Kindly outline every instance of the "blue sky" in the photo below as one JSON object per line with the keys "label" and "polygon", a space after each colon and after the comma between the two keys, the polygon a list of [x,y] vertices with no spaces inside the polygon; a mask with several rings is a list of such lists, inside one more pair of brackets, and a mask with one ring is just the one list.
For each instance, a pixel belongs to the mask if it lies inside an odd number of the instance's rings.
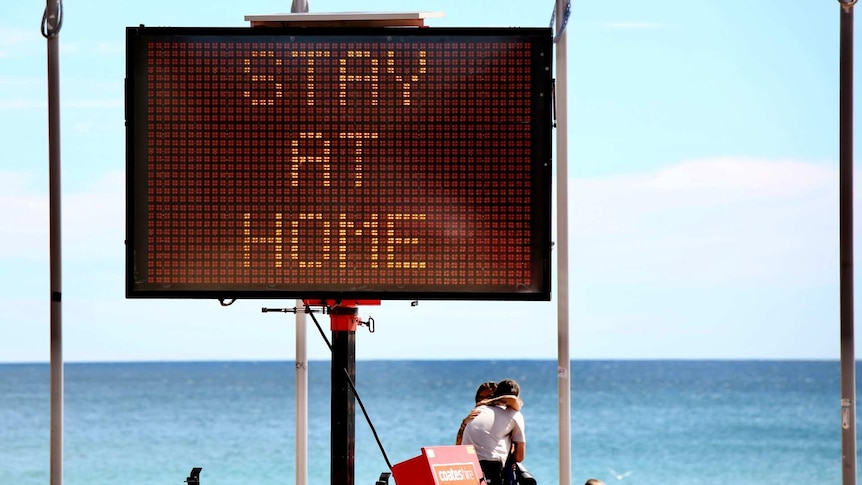
{"label": "blue sky", "polygon": [[[747,1],[666,0],[659,2],[574,1],[568,31],[570,355],[574,358],[790,358],[839,359],[838,212],[838,59],[839,7],[834,1],[772,3]],[[293,307],[294,301],[242,300],[227,308],[208,300],[127,300],[124,296],[124,31],[126,26],[247,26],[244,15],[289,12],[290,1],[222,1],[68,2],[60,35],[61,91],[64,357],[68,361],[215,359],[293,359],[295,352],[293,315],[261,314],[260,307]],[[49,360],[48,167],[46,45],[38,30],[45,3],[29,0],[0,4],[0,205],[4,214],[0,242],[0,362]],[[557,358],[557,288],[551,302],[423,302],[389,301],[359,312],[376,320],[376,333],[358,330],[358,359],[395,358]],[[313,0],[310,11],[444,11],[445,17],[428,20],[428,26],[547,27],[554,2],[377,0],[363,5],[342,1]],[[309,327],[308,357],[328,358],[326,346]]]}

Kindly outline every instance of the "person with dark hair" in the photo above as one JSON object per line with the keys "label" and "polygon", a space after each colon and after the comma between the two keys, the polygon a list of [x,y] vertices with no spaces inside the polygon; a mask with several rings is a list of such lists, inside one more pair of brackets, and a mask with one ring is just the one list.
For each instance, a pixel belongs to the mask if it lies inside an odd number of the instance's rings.
{"label": "person with dark hair", "polygon": [[605,485],[604,482],[598,479],[592,478],[591,478],[586,481],[585,485]]}
{"label": "person with dark hair", "polygon": [[492,381],[486,381],[479,385],[477,389],[475,397],[475,401],[477,405],[482,401],[493,398],[496,391],[497,383]]}
{"label": "person with dark hair", "polygon": [[496,390],[497,383],[492,381],[486,381],[478,386],[475,396],[475,406],[467,416],[463,419],[456,436],[455,444],[458,445],[462,444],[462,439],[464,430],[467,424],[478,414],[477,407],[483,404],[487,404],[493,397]]}
{"label": "person with dark hair", "polygon": [[520,388],[517,382],[511,379],[504,379],[497,384],[493,399],[486,403],[480,403],[471,414],[476,414],[472,419],[468,418],[463,433],[461,444],[474,445],[485,479],[486,485],[503,485],[504,475],[503,471],[505,463],[522,462],[525,456],[525,420],[520,410],[522,403],[520,396]]}

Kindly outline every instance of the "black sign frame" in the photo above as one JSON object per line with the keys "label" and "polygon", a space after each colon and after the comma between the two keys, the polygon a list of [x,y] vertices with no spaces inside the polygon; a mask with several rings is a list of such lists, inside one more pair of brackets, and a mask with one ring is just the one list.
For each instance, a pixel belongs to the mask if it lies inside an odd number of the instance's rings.
{"label": "black sign frame", "polygon": [[[549,300],[551,284],[551,235],[552,31],[544,28],[207,28],[127,27],[126,118],[127,149],[126,294],[127,298],[285,298],[435,300]],[[333,200],[341,193],[355,193],[342,201],[342,207],[356,207],[369,193],[384,199],[390,186],[428,174],[420,169],[390,176],[385,173],[401,166],[444,165],[450,173],[433,175],[440,187],[408,188],[353,221],[314,220],[317,213],[276,199],[292,217],[284,217],[280,208],[257,218],[256,207],[281,196],[258,191],[256,174],[231,173],[246,192],[219,197],[218,191],[233,190],[225,180],[212,178],[222,169],[242,165],[238,153],[255,160],[274,154],[317,169],[317,182],[330,176],[335,186],[348,178],[337,167],[353,164],[357,167],[349,176],[365,186],[323,188]],[[362,103],[379,103],[385,124],[377,128],[374,114],[365,107],[350,115],[358,129],[295,128],[309,139],[248,128],[271,120],[274,112],[295,116],[278,126],[298,126],[306,110],[338,111],[337,101],[350,100],[353,86],[364,90]],[[202,92],[217,89],[260,107],[265,116],[228,114],[235,143],[293,137],[293,147],[234,149],[232,153],[201,147],[218,140],[206,130],[225,132],[224,109],[215,99],[180,100],[177,93]],[[434,194],[447,194],[467,205],[484,201],[479,215],[465,215],[454,205],[433,217],[421,210],[392,209],[413,190],[430,201]],[[422,77],[433,70],[441,82],[454,81],[451,96],[471,99],[477,108],[460,114],[421,96]],[[350,238],[363,238],[364,257],[389,258],[390,270],[372,270],[350,260]],[[305,55],[305,83],[278,82],[289,72],[277,59],[289,53]],[[422,260],[421,250],[399,260],[390,254],[396,244],[426,249],[446,247],[431,264]],[[410,138],[420,139],[437,125],[440,135],[421,157],[410,158]],[[425,128],[413,132],[403,131],[415,117],[398,124],[403,103],[414,103]],[[346,71],[324,55],[330,45],[344,67],[348,53],[362,58],[364,73]],[[311,182],[285,167],[278,175],[299,190]],[[240,248],[226,263],[208,255],[226,247],[219,239]],[[322,270],[324,280],[312,276],[285,284],[286,273]],[[489,159],[517,143],[527,156],[502,155],[499,164]],[[399,47],[412,56],[409,72],[399,73]],[[172,200],[194,198],[198,213],[178,207]],[[392,166],[392,144],[408,144],[398,155],[405,163]],[[198,220],[208,207],[215,213],[236,206],[235,213]],[[529,51],[513,67],[509,47]],[[300,252],[326,247],[326,253],[319,257],[297,256]],[[263,274],[259,266],[278,264],[277,276]],[[452,220],[466,227],[431,230]],[[459,162],[449,160],[448,144],[454,144]],[[379,162],[380,186],[369,168]],[[518,203],[508,203],[506,194],[523,194]],[[398,141],[388,140],[376,133],[398,133]],[[516,257],[502,253],[523,252],[525,260],[511,263]],[[434,56],[446,58],[451,65],[434,64]],[[503,90],[502,100],[483,101]],[[296,232],[298,218],[310,226]],[[214,61],[223,56],[234,56],[227,64]],[[424,277],[430,268],[443,277]],[[489,222],[499,212],[510,217]],[[326,90],[319,87],[328,79],[334,82]],[[157,56],[175,56],[166,64]],[[273,110],[286,103],[290,111]],[[329,267],[345,257],[339,269]],[[385,91],[390,82],[399,86]]]}

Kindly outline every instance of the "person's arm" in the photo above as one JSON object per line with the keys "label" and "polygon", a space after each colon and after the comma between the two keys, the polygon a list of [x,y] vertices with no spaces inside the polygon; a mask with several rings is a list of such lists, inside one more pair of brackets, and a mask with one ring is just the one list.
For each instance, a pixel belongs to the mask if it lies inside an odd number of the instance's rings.
{"label": "person's arm", "polygon": [[511,438],[513,448],[512,452],[516,461],[520,463],[524,460],[525,456],[526,439],[525,430],[525,425],[523,415],[517,411],[513,417],[514,423],[514,427],[512,431]]}
{"label": "person's arm", "polygon": [[525,456],[525,450],[526,442],[518,442],[516,441],[512,443],[514,448],[513,452],[515,460],[520,463],[524,460]]}
{"label": "person's arm", "polygon": [[502,397],[498,399],[500,399],[506,406],[515,410],[520,411],[523,405],[523,403],[521,399],[517,397]]}
{"label": "person's arm", "polygon": [[461,445],[464,431],[469,420],[465,419],[463,419],[461,424],[456,436],[455,444],[457,445]]}
{"label": "person's arm", "polygon": [[523,403],[518,397],[512,396],[499,396],[501,397],[491,398],[479,402],[477,405],[498,405],[502,404],[517,411],[521,409]]}
{"label": "person's arm", "polygon": [[456,436],[456,440],[455,445],[462,445],[463,434],[466,427],[469,422],[473,420],[479,413],[478,409],[474,408],[462,421],[460,427]]}

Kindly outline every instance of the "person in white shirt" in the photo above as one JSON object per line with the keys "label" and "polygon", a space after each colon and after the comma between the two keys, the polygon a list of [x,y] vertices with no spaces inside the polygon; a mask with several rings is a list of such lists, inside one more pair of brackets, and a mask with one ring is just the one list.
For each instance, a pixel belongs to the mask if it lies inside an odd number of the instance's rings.
{"label": "person in white shirt", "polygon": [[520,411],[521,404],[519,384],[511,378],[498,382],[494,398],[515,398],[517,405],[495,404],[480,405],[476,408],[477,414],[465,425],[461,445],[474,445],[485,479],[486,485],[503,485],[503,469],[511,453],[514,462],[522,462],[525,456],[525,424],[523,415]]}

